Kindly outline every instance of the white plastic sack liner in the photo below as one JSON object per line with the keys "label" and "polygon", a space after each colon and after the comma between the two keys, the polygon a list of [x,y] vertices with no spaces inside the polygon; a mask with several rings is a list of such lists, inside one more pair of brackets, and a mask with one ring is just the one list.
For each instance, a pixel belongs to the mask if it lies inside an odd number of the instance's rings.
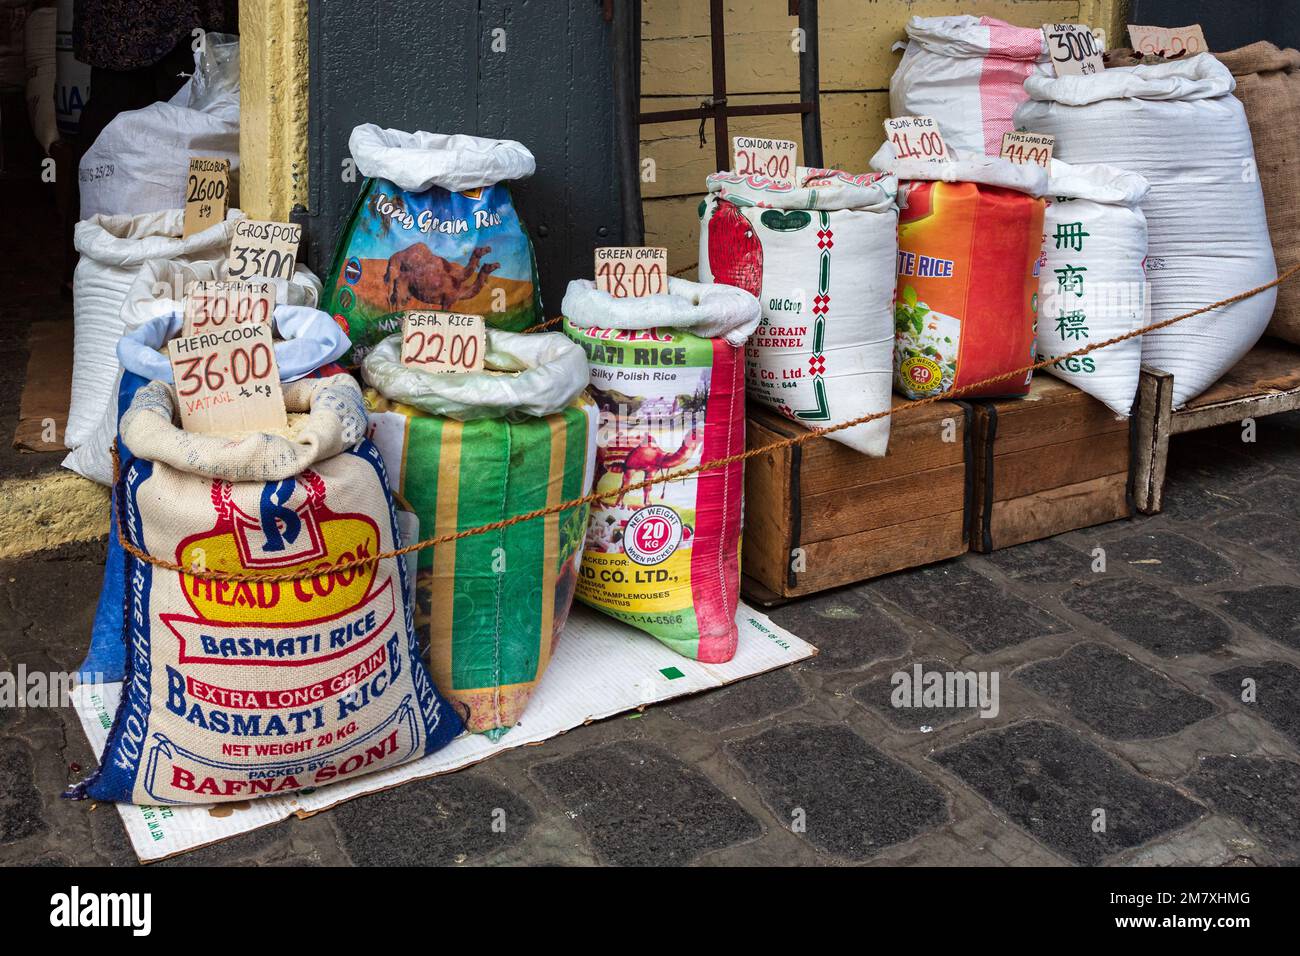
{"label": "white plastic sack liner", "polygon": [[80,256],[73,281],[75,335],[71,403],[65,435],[66,447],[75,448],[87,440],[110,400],[116,370],[116,344],[125,328],[121,312],[128,290],[141,266],[150,259],[189,261],[225,259],[236,221],[245,217],[237,208],[229,211],[226,221],[182,239],[184,209],[178,208],[136,216],[96,216],[75,225],[74,245]]}
{"label": "white plastic sack liner", "polygon": [[[746,350],[747,396],[807,427],[822,427],[890,410],[893,342],[892,306],[897,245],[897,180],[892,176],[799,168],[794,188],[762,179],[721,172],[708,177],[709,195],[703,207],[699,258],[701,280],[736,285],[759,296],[763,317]],[[889,440],[888,416],[835,433],[828,437],[871,456],[884,456]]]}
{"label": "white plastic sack liner", "polygon": [[[1152,187],[1142,206],[1148,225],[1147,275],[1153,324],[1274,280],[1276,271],[1248,124],[1241,104],[1231,93],[1236,84],[1228,69],[1207,53],[1166,63],[1112,69],[1094,77],[1032,77],[1025,83],[1030,99],[1016,111],[1016,125],[1056,136],[1056,156],[1069,163],[1109,163],[1144,176]],[[1275,305],[1276,289],[1144,335],[1142,361],[1174,374],[1173,401],[1176,409],[1206,389],[1243,356],[1263,333]]]}
{"label": "white plastic sack liner", "polygon": [[411,406],[425,412],[464,421],[486,418],[551,415],[564,409],[587,387],[590,372],[582,349],[560,333],[521,334],[488,328],[483,372],[431,373],[401,365],[401,333],[384,338],[365,358],[362,365],[363,380],[391,400]]}
{"label": "white plastic sack liner", "polygon": [[911,17],[906,26],[908,41],[902,58],[890,81],[891,116],[926,115],[935,119],[949,149],[959,157],[1000,154],[1002,134],[1013,129],[1012,115],[1024,98],[1023,81],[1033,73],[1051,74],[1050,60],[1041,30],[1016,26],[988,17],[960,16]]}
{"label": "white plastic sack liner", "polygon": [[895,175],[901,183],[916,180],[952,182],[969,182],[1012,189],[1037,197],[1047,195],[1049,188],[1049,178],[1046,170],[1035,164],[1021,164],[995,157],[981,157],[939,162],[916,159],[897,159],[892,143],[885,141],[869,161],[872,168]]}
{"label": "white plastic sack liner", "polygon": [[[1103,164],[1073,166],[1053,158],[1045,223],[1043,266],[1040,277],[1037,347],[1039,358],[1049,358],[1129,332],[1148,323],[1144,263],[1147,250],[1146,220],[1139,206],[1151,188],[1142,176]],[[1129,416],[1139,383],[1142,347],[1140,336],[1047,367],[1049,373],[1074,384],[1124,417]],[[1087,270],[1084,288],[1063,290],[1061,277],[1075,273],[1071,270]]]}
{"label": "white plastic sack liner", "polygon": [[754,296],[736,287],[692,282],[681,278],[668,277],[668,294],[655,296],[618,298],[596,288],[593,280],[571,279],[560,309],[573,325],[582,328],[612,328],[628,330],[644,330],[656,328],[679,328],[704,338],[723,338],[732,346],[740,347],[756,329],[761,317]]}
{"label": "white plastic sack liner", "polygon": [[535,160],[530,151],[520,143],[512,140],[497,140],[460,134],[453,135],[384,129],[374,124],[363,124],[354,128],[349,139],[349,150],[363,176],[385,179],[409,192],[422,192],[436,185],[453,192],[460,192],[530,176],[535,172]]}
{"label": "white plastic sack liner", "polygon": [[30,12],[25,23],[25,48],[26,82],[25,91],[29,120],[37,140],[45,152],[58,137],[58,130],[55,103],[55,88],[57,80],[56,33],[58,11],[53,7],[41,7]]}

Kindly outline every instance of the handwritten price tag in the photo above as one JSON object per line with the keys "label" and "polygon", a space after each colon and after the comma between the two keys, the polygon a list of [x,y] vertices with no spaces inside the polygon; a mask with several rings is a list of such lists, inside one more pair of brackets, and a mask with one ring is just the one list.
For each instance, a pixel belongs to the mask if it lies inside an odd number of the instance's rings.
{"label": "handwritten price tag", "polygon": [[203,331],[216,331],[226,326],[250,322],[269,325],[272,319],[276,296],[274,284],[268,281],[220,280],[193,281],[185,288],[184,319],[181,336],[188,337]]}
{"label": "handwritten price tag", "polygon": [[486,347],[486,335],[484,319],[480,316],[438,311],[411,311],[405,313],[403,320],[401,364],[433,373],[464,372],[478,372],[483,370]]}
{"label": "handwritten price tag", "polygon": [[245,323],[170,340],[168,348],[183,429],[194,432],[240,432],[283,429],[287,423],[282,390],[269,325]]}
{"label": "handwritten price tag", "polygon": [[1049,169],[1055,140],[1053,135],[1014,131],[1009,131],[1003,134],[1000,157],[1016,163],[1033,163]]}
{"label": "handwritten price tag", "polygon": [[596,288],[617,298],[667,294],[667,249],[659,247],[597,247],[594,251]]}
{"label": "handwritten price tag", "polygon": [[791,141],[733,136],[733,154],[735,171],[741,176],[759,176],[793,186],[795,182],[796,172],[797,143]]}
{"label": "handwritten price tag", "polygon": [[183,237],[187,237],[225,220],[228,211],[230,163],[228,159],[193,157],[189,160],[183,228]]}
{"label": "handwritten price tag", "polygon": [[291,279],[294,273],[297,251],[301,237],[301,226],[294,224],[266,221],[240,220],[235,226],[227,263],[227,273],[230,279],[257,277]]}
{"label": "handwritten price tag", "polygon": [[1057,76],[1078,75],[1093,75],[1102,72],[1104,68],[1101,51],[1097,38],[1087,25],[1069,23],[1043,24],[1042,30],[1046,37],[1053,67]]}
{"label": "handwritten price tag", "polygon": [[1131,46],[1136,52],[1146,55],[1178,56],[1182,54],[1191,55],[1208,51],[1208,46],[1201,27],[1198,23],[1189,26],[1173,28],[1132,25],[1127,25]]}
{"label": "handwritten price tag", "polygon": [[906,116],[886,119],[884,125],[887,139],[893,146],[897,159],[915,159],[935,161],[945,161],[952,158],[935,120],[927,116]]}

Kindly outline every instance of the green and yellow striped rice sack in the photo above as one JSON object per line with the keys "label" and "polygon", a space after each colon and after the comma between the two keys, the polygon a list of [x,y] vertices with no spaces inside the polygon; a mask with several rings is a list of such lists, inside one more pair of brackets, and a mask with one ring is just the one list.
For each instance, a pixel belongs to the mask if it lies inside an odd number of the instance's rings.
{"label": "green and yellow striped rice sack", "polygon": [[[418,552],[416,629],[428,642],[428,660],[436,685],[460,712],[469,730],[497,738],[518,722],[533,690],[543,674],[568,615],[575,590],[589,510],[585,505]],[[463,422],[429,414],[366,389],[371,435],[384,456],[395,496],[418,517],[422,539],[487,524],[585,495],[593,480],[598,410],[584,392],[561,411],[544,417],[490,418]]]}

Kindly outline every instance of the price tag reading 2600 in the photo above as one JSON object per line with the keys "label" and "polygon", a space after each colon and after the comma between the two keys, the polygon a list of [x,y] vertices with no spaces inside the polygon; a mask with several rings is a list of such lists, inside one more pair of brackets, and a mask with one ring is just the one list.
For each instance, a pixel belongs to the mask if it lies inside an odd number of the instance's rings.
{"label": "price tag reading 2600", "polygon": [[170,340],[168,348],[183,429],[195,432],[242,432],[284,428],[287,422],[283,397],[269,325],[245,323]]}
{"label": "price tag reading 2600", "polygon": [[484,320],[481,316],[435,311],[411,311],[404,314],[402,337],[401,362],[405,366],[435,373],[464,372],[477,372],[483,370],[486,348],[486,336]]}
{"label": "price tag reading 2600", "polygon": [[258,277],[291,279],[294,273],[296,256],[301,236],[301,226],[282,222],[240,220],[235,225],[227,265],[228,278],[235,279]]}
{"label": "price tag reading 2600", "polygon": [[594,272],[596,289],[609,293],[613,298],[640,297],[667,293],[667,249],[662,247],[597,247],[594,251]]}
{"label": "price tag reading 2600", "polygon": [[945,161],[951,158],[936,121],[929,116],[906,116],[886,119],[884,123],[887,139],[892,144],[897,159]]}
{"label": "price tag reading 2600", "polygon": [[782,184],[794,185],[796,174],[797,143],[790,141],[737,136],[733,138],[735,172],[742,176],[759,176]]}

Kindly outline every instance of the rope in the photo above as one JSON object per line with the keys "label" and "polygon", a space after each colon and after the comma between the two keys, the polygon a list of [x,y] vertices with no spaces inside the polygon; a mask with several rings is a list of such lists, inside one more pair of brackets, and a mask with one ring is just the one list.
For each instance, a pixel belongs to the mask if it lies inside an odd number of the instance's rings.
{"label": "rope", "polygon": [[[811,429],[797,436],[778,440],[735,454],[719,458],[608,492],[592,492],[584,496],[487,524],[423,540],[365,558],[356,558],[320,567],[273,573],[256,573],[189,568],[151,556],[126,539],[123,529],[120,501],[118,505],[118,542],[125,551],[137,559],[164,570],[183,573],[199,579],[236,582],[305,580],[344,570],[363,567],[435,546],[494,531],[597,502],[617,499],[620,495],[652,487],[658,484],[725,467],[789,447],[799,446],[841,431],[884,418],[894,413],[954,399],[997,383],[1149,333],[1250,298],[1279,285],[1300,273],[1300,263],[1285,270],[1272,281],[1205,306],[1060,355],[1048,358],[935,395],[909,401],[889,410],[868,414],[834,425]],[[115,441],[112,450],[114,487],[119,483],[119,455]],[[534,328],[544,327],[560,320],[553,319]]]}

